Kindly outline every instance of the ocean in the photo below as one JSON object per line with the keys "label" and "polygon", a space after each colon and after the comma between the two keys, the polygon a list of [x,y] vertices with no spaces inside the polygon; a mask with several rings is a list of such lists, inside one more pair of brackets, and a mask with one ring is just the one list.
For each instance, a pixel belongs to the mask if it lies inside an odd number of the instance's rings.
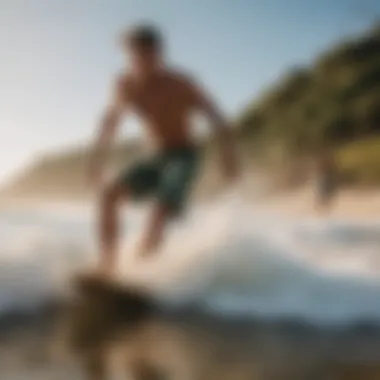
{"label": "ocean", "polygon": [[[122,217],[123,224],[119,271],[120,276],[145,287],[164,308],[173,309],[192,304],[212,320],[252,320],[272,326],[286,321],[297,326],[308,326],[316,331],[353,331],[357,329],[380,329],[380,220],[368,223],[345,219],[310,217],[295,217],[268,212],[257,204],[244,202],[231,195],[225,195],[206,205],[196,206],[186,218],[171,225],[165,244],[155,257],[140,260],[134,253],[147,213],[145,208],[133,209]],[[19,208],[13,205],[0,210],[0,324],[10,316],[23,315],[24,320],[35,317],[52,300],[70,297],[70,276],[77,271],[92,266],[96,261],[95,210],[89,206],[52,203],[41,206]],[[52,370],[56,379],[67,375],[69,370],[67,364],[60,368],[56,362],[52,368],[36,370],[36,377],[48,379]],[[23,365],[21,372],[0,366],[1,379],[32,378],[32,372],[25,373]],[[24,339],[22,333],[7,332],[7,342],[17,335],[18,343]],[[271,329],[271,336],[280,339]],[[18,349],[14,350],[14,356],[18,356]],[[207,335],[207,328],[200,336]],[[271,377],[256,377],[263,380]]]}

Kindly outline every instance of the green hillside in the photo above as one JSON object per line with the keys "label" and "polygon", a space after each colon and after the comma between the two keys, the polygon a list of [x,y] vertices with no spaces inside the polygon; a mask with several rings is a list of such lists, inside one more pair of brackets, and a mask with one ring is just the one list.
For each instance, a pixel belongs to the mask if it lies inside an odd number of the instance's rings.
{"label": "green hillside", "polygon": [[[373,145],[378,145],[380,133],[380,27],[376,27],[365,34],[345,42],[322,55],[311,67],[297,68],[284,77],[280,83],[274,86],[259,99],[247,108],[239,119],[240,132],[247,144],[258,142],[266,147],[266,154],[281,151],[281,160],[286,157],[290,160],[309,156],[326,145],[336,150],[338,159],[343,169],[350,172],[350,181],[357,182],[375,183],[380,182],[380,149],[373,149]],[[370,154],[366,158],[366,144],[369,144]],[[365,169],[367,173],[363,176],[360,171]],[[360,139],[360,150],[356,145]],[[349,152],[351,144],[353,152]]]}
{"label": "green hillside", "polygon": [[[334,149],[341,168],[352,184],[380,184],[380,116],[380,27],[376,27],[366,33],[343,43],[324,53],[309,67],[299,67],[288,72],[279,83],[273,85],[242,112],[236,123],[235,136],[248,171],[252,171],[259,165],[263,165],[271,172],[286,176],[294,170],[300,172],[308,166],[302,164],[323,146],[327,145]],[[43,157],[22,172],[4,191],[13,195],[24,194],[82,195],[86,195],[85,172],[88,155],[87,149],[83,148]],[[216,167],[215,144],[206,141],[205,146],[206,163],[199,186],[200,193],[211,193],[220,186],[221,182]],[[141,154],[142,150],[137,142],[122,144],[114,148],[111,159],[115,167],[129,164]]]}

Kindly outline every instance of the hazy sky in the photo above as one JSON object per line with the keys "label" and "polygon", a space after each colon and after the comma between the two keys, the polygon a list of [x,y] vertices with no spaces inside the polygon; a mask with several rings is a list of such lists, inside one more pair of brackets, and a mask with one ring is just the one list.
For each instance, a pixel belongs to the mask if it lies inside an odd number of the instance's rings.
{"label": "hazy sky", "polygon": [[[115,41],[120,30],[139,21],[151,20],[162,27],[168,38],[170,60],[200,76],[229,114],[233,115],[264,88],[293,66],[310,62],[318,53],[341,38],[369,26],[380,9],[380,1],[320,0],[0,0],[0,128],[2,145],[0,151],[0,180],[38,153],[85,140],[92,137],[98,116],[107,98],[112,74],[120,69],[123,57]],[[124,130],[135,132],[137,126],[126,123]]]}

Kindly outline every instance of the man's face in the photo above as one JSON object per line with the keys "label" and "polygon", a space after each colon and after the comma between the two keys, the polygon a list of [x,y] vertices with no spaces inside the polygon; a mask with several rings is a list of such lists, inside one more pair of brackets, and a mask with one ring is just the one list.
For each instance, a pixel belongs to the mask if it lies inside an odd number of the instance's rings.
{"label": "man's face", "polygon": [[135,46],[129,46],[128,51],[128,56],[130,60],[132,67],[133,71],[139,72],[143,74],[149,74],[157,68],[159,64],[160,60],[160,55],[158,51],[153,47],[142,46],[138,46],[134,45]]}

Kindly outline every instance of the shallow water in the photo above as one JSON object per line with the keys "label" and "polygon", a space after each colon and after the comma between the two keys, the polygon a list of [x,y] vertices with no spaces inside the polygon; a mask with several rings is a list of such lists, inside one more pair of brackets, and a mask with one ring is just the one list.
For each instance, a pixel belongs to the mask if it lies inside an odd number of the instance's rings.
{"label": "shallow water", "polygon": [[[166,244],[156,257],[148,261],[138,260],[133,253],[146,212],[134,210],[124,220],[124,243],[121,251],[120,270],[122,276],[151,288],[162,302],[179,303],[195,299],[211,312],[231,315],[250,314],[267,318],[286,316],[300,317],[317,324],[342,324],[365,320],[380,321],[380,221],[367,223],[344,220],[293,219],[282,215],[269,214],[234,200],[224,199],[206,208],[198,208],[185,220],[172,227]],[[6,312],[13,308],[32,309],[47,298],[64,292],[67,278],[73,271],[91,264],[95,259],[93,213],[89,208],[76,209],[56,206],[35,211],[13,209],[0,212],[0,312]]]}
{"label": "shallow water", "polygon": [[[240,318],[258,320],[272,326],[268,331],[260,327],[262,341],[275,351],[277,346],[280,356],[293,351],[307,353],[317,361],[328,352],[325,348],[316,354],[319,344],[326,345],[332,335],[323,331],[355,329],[359,326],[380,326],[380,221],[367,223],[345,220],[306,218],[301,219],[267,212],[252,205],[248,205],[231,198],[224,198],[205,207],[198,207],[182,222],[171,227],[169,238],[159,255],[148,262],[134,258],[134,250],[146,213],[144,209],[131,211],[124,219],[124,240],[120,264],[121,275],[150,289],[160,304],[169,309],[183,306],[195,300],[198,309],[212,319],[226,318],[232,320]],[[68,276],[79,268],[88,266],[95,260],[93,210],[85,207],[78,208],[53,205],[45,208],[24,209],[5,209],[0,212],[0,312],[4,315],[15,310],[32,313],[47,300],[68,293]],[[272,325],[278,326],[281,321],[293,322],[296,326],[311,325],[318,332],[317,339],[308,337],[306,346],[292,346],[292,339],[286,339]],[[198,324],[198,342],[202,341],[208,330],[212,336],[200,345],[219,339],[218,334]],[[369,353],[377,344],[377,336],[372,336],[370,340],[363,343]],[[179,335],[189,335],[188,329],[175,323],[170,328],[180,330]],[[364,339],[362,330],[349,343]],[[168,328],[166,321],[161,327],[163,339]],[[337,352],[341,352],[344,345],[335,344]],[[261,353],[265,358],[269,353]],[[258,344],[254,338],[251,343]]]}

